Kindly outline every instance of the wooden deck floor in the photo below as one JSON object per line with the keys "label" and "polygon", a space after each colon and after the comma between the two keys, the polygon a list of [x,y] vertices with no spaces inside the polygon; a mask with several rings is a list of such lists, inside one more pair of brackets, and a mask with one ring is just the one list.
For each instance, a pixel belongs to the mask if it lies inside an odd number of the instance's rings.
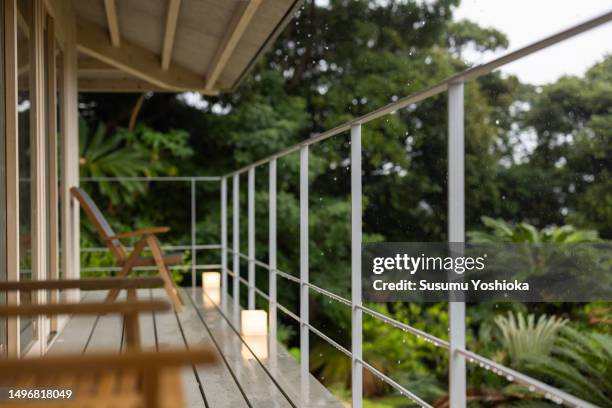
{"label": "wooden deck floor", "polygon": [[[245,345],[245,340],[238,335],[230,318],[226,318],[215,307],[203,306],[201,290],[183,290],[183,298],[187,301],[184,312],[153,313],[140,316],[142,347],[155,349],[193,347],[204,344],[214,346],[220,357],[220,361],[216,366],[198,367],[185,367],[183,371],[184,393],[188,407],[232,408],[237,407],[343,407],[341,403],[311,375],[302,381],[297,361],[281,346],[274,347],[268,343],[268,358],[253,358],[253,352],[257,353],[257,344]],[[71,319],[52,345],[49,354],[74,353],[85,353],[104,350],[121,352],[123,347],[123,333],[120,318],[115,316],[75,317]],[[161,290],[139,290],[139,298],[165,298],[165,293]],[[92,292],[83,297],[89,301],[102,300],[105,292]],[[229,310],[227,316],[235,315]]]}

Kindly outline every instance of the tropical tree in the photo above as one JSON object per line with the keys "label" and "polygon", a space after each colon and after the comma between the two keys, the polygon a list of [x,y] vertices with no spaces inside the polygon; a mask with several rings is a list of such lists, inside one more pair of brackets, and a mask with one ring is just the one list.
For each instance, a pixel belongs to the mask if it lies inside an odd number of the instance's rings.
{"label": "tropical tree", "polygon": [[110,204],[132,203],[136,195],[144,193],[147,185],[139,181],[119,180],[108,181],[107,178],[120,177],[153,176],[161,174],[172,175],[176,174],[177,168],[166,161],[164,156],[170,156],[183,159],[193,155],[193,151],[187,143],[188,135],[183,131],[173,131],[166,133],[155,131],[145,126],[139,125],[133,130],[121,128],[117,129],[113,134],[108,134],[106,126],[100,122],[93,133],[85,120],[81,119],[79,123],[79,146],[80,156],[79,161],[81,178],[100,178],[96,185],[99,192],[110,200]]}
{"label": "tropical tree", "polygon": [[[96,129],[92,132],[84,120],[79,121],[79,149],[80,153],[79,162],[81,179],[92,177],[101,178],[121,176],[126,177],[144,175],[149,166],[149,162],[146,152],[125,144],[125,136],[120,134],[107,135],[106,128],[103,123],[99,123]],[[122,181],[117,184],[106,180],[101,180],[97,185],[101,193],[109,198],[111,202],[116,204],[130,199],[133,194],[144,192],[145,185],[141,183]]]}

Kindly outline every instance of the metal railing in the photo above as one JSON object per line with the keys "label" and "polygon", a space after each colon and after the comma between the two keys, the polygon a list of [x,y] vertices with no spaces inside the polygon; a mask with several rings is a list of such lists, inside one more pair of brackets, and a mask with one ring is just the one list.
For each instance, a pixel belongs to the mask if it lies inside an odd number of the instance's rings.
{"label": "metal railing", "polygon": [[[226,311],[230,294],[228,277],[232,279],[231,294],[235,314],[240,310],[240,285],[247,286],[247,308],[254,308],[256,294],[267,300],[269,305],[269,337],[276,339],[278,311],[296,321],[300,328],[300,368],[303,379],[309,376],[309,333],[315,334],[351,359],[352,391],[352,407],[361,408],[363,403],[362,376],[364,368],[401,394],[423,407],[432,407],[429,403],[363,359],[363,314],[421,338],[449,353],[449,395],[451,408],[466,407],[466,363],[476,364],[512,382],[525,385],[533,392],[539,392],[555,403],[575,407],[595,407],[590,403],[468,350],[465,345],[465,304],[461,302],[449,302],[449,341],[445,340],[373,310],[362,303],[361,282],[362,203],[361,129],[366,123],[448,91],[448,234],[450,242],[463,242],[465,237],[464,192],[464,83],[489,73],[500,67],[609,22],[612,18],[611,11],[487,63],[466,70],[425,89],[405,97],[230,173],[216,177],[98,178],[81,181],[114,181],[129,180],[158,181],[187,181],[191,183],[191,244],[180,248],[191,249],[193,255],[200,249],[221,249],[221,265],[211,265],[222,270],[222,287],[221,310]],[[308,174],[309,146],[344,133],[350,131],[351,207],[351,298],[347,299],[311,283],[309,279],[308,232],[309,209],[308,204],[309,187]],[[277,159],[299,151],[300,159],[299,197],[300,213],[299,278],[277,268]],[[351,346],[349,350],[312,325],[309,320],[309,294],[311,290],[351,308]],[[196,204],[195,183],[199,181],[211,181],[220,183],[221,227],[221,245],[201,246],[196,243]],[[269,216],[268,221],[269,242],[267,263],[255,259],[255,186],[256,168],[268,165]],[[299,316],[277,301],[277,281],[279,277],[300,285],[300,299]],[[240,252],[240,176],[247,172],[247,254]],[[268,270],[268,294],[255,286],[255,265]],[[228,242],[228,180],[232,180],[232,246]],[[240,276],[240,259],[247,260],[247,279]],[[191,265],[192,286],[195,287],[195,271],[203,266]],[[232,268],[228,267],[232,254]]]}
{"label": "metal railing", "polygon": [[[543,393],[544,397],[556,403],[576,407],[593,407],[594,405],[466,349],[465,342],[465,302],[449,302],[449,342],[371,309],[362,304],[361,281],[362,196],[361,129],[364,124],[444,92],[448,92],[448,232],[449,242],[463,242],[465,238],[464,187],[464,83],[489,73],[500,67],[609,22],[612,18],[611,11],[484,64],[463,71],[428,88],[405,97],[281,151],[221,177],[222,253],[221,257],[223,294],[221,309],[225,310],[229,294],[228,276],[232,278],[233,311],[240,309],[240,284],[246,285],[248,292],[248,308],[254,308],[256,293],[269,301],[270,336],[276,336],[278,310],[296,321],[300,328],[300,364],[303,378],[309,376],[309,334],[313,333],[349,357],[352,363],[352,407],[361,408],[363,403],[362,374],[364,368],[393,388],[422,407],[432,407],[429,403],[365,361],[362,354],[362,318],[364,313],[382,322],[420,337],[438,347],[449,351],[449,395],[451,408],[466,407],[466,362],[477,364],[504,378],[508,381],[526,385],[530,391]],[[309,186],[308,177],[309,146],[344,133],[350,130],[351,206],[351,299],[346,299],[309,282],[308,229],[309,210],[308,205]],[[300,158],[299,197],[300,213],[299,278],[277,269],[277,159],[298,151]],[[310,289],[351,307],[351,350],[347,349],[313,326],[309,320],[309,293]],[[254,204],[256,167],[269,166],[269,255],[268,264],[255,259],[255,217]],[[299,316],[277,301],[277,277],[300,284],[300,301]],[[240,197],[239,190],[240,176],[247,172],[247,224],[248,254],[240,253]],[[227,244],[227,183],[230,178],[233,185],[233,236],[232,249]],[[269,269],[269,290],[267,294],[255,286],[255,265]],[[247,259],[248,279],[240,277],[240,259]],[[233,268],[227,267],[230,252],[233,258]]]}

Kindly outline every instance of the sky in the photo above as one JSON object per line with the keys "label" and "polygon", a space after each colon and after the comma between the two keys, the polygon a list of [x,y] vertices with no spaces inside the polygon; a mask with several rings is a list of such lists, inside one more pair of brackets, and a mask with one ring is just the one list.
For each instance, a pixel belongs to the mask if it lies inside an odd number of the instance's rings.
{"label": "sky", "polygon": [[[507,35],[510,45],[508,49],[494,54],[467,55],[467,59],[473,62],[482,63],[543,38],[591,18],[612,10],[612,0],[462,0],[461,4],[454,14],[455,19],[469,19],[482,26],[496,28]],[[612,54],[612,21],[604,25],[503,67],[501,71],[517,75],[522,81],[538,85],[555,81],[563,75],[582,75],[588,68],[608,54]]]}

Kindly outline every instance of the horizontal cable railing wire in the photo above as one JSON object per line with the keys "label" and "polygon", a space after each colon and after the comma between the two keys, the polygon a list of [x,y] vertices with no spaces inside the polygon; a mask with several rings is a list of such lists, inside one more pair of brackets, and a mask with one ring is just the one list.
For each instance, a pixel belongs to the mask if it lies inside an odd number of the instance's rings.
{"label": "horizontal cable railing wire", "polygon": [[279,271],[281,270],[276,270],[276,274],[281,277],[299,284],[300,282],[299,278],[296,277],[285,272]]}
{"label": "horizontal cable railing wire", "polygon": [[264,292],[260,289],[256,287],[254,287],[255,292],[261,296],[268,301],[270,300],[269,296]]}
{"label": "horizontal cable railing wire", "polygon": [[526,385],[531,392],[539,391],[543,394],[545,398],[559,405],[563,404],[574,407],[587,408],[597,408],[597,406],[590,403],[549,385],[517,371],[502,365],[473,352],[466,350],[457,350],[457,353],[465,357],[468,362],[473,363],[478,363],[480,367],[500,376],[503,376],[510,382]]}
{"label": "horizontal cable railing wire", "polygon": [[409,332],[415,335],[436,346],[441,347],[448,349],[450,346],[448,341],[439,338],[428,333],[401,322],[395,319],[389,317],[364,306],[359,306],[357,307],[367,314],[375,318],[393,326],[406,332]]}
{"label": "horizontal cable railing wire", "polygon": [[343,353],[350,358],[352,357],[352,353],[347,349],[323,333],[315,327],[313,326],[309,323],[305,323],[309,328],[311,332],[312,332]]}
{"label": "horizontal cable railing wire", "polygon": [[359,359],[360,364],[361,364],[369,371],[377,377],[382,381],[392,387],[402,395],[412,400],[418,404],[422,407],[429,408],[434,408],[432,406],[394,380],[377,369],[362,359]]}
{"label": "horizontal cable railing wire", "polygon": [[[188,251],[194,249],[191,245],[162,245],[162,250],[173,251],[177,250],[181,251],[184,250]],[[80,249],[80,253],[89,253],[106,252],[110,252],[110,249],[107,247],[85,247]],[[209,250],[222,249],[222,246],[217,244],[212,244],[208,245],[196,245],[195,249],[200,250]],[[126,246],[125,248],[130,251],[135,248],[132,246]]]}
{"label": "horizontal cable railing wire", "polygon": [[[166,267],[170,270],[189,270],[193,268],[197,270],[217,270],[221,268],[221,264],[206,264],[202,265],[174,265]],[[80,271],[88,273],[93,272],[117,272],[121,270],[121,267],[88,267],[80,268]],[[158,270],[157,266],[139,266],[137,267],[133,267],[132,270],[137,271],[149,271]]]}
{"label": "horizontal cable railing wire", "polygon": [[113,177],[82,177],[78,180],[82,182],[99,182],[103,181],[110,182],[139,181],[145,182],[154,181],[168,182],[187,181],[203,181],[218,182],[222,178],[219,176],[171,176],[141,176],[127,177],[115,176]]}
{"label": "horizontal cable railing wire", "polygon": [[308,282],[304,284],[306,285],[313,290],[319,293],[339,302],[350,307],[352,306],[350,301],[338,295],[326,290],[319,287],[311,283]]}
{"label": "horizontal cable railing wire", "polygon": [[277,302],[276,306],[278,309],[282,311],[287,315],[292,318],[297,322],[299,323],[300,322],[300,318],[294,313],[281,304]]}

